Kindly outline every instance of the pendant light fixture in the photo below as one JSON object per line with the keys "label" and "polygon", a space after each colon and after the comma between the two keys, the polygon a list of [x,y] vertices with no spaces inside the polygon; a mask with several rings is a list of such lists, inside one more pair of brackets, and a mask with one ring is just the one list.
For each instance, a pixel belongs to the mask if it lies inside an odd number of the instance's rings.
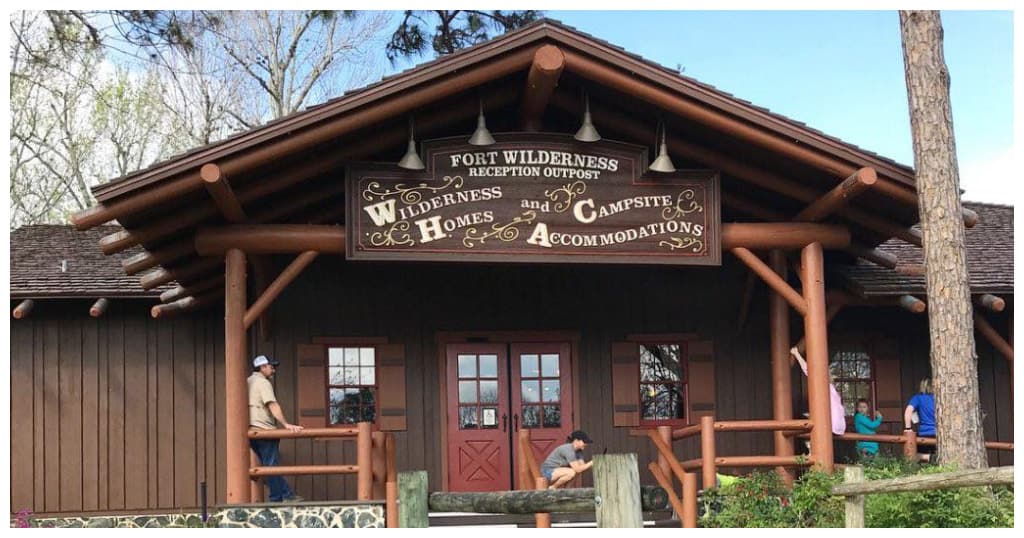
{"label": "pendant light fixture", "polygon": [[414,170],[421,170],[425,169],[425,165],[419,156],[416,150],[416,144],[414,138],[414,125],[412,116],[409,117],[409,137],[407,151],[403,158],[398,162],[398,166],[405,169]]}
{"label": "pendant light fixture", "polygon": [[659,120],[659,126],[661,133],[661,137],[658,155],[654,162],[650,165],[649,169],[656,172],[665,173],[671,173],[677,171],[668,154],[666,140],[664,120]]}
{"label": "pendant light fixture", "polygon": [[482,96],[480,99],[479,112],[476,130],[468,141],[469,145],[484,146],[495,144],[495,140],[487,128],[483,111],[483,107]]}
{"label": "pendant light fixture", "polygon": [[601,137],[592,122],[589,107],[589,96],[584,92],[585,108],[583,123],[577,132],[574,136],[575,140],[583,142],[595,142],[601,140]]}

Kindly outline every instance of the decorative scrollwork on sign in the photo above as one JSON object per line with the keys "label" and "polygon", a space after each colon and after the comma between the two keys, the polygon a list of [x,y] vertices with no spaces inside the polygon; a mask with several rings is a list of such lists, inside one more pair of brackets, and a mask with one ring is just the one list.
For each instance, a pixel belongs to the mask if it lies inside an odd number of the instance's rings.
{"label": "decorative scrollwork on sign", "polygon": [[703,241],[692,237],[676,237],[674,236],[659,242],[659,246],[667,247],[671,250],[676,250],[687,249],[694,253],[701,253],[704,249]]}
{"label": "decorative scrollwork on sign", "polygon": [[[576,181],[557,189],[549,190],[545,190],[544,195],[553,202],[556,202],[555,207],[555,211],[560,213],[566,211],[571,205],[576,196],[583,194],[586,190],[586,184],[582,181]],[[565,200],[559,201],[564,195]]]}
{"label": "decorative scrollwork on sign", "polygon": [[704,207],[695,200],[696,194],[693,189],[686,189],[679,193],[675,206],[664,208],[662,214],[664,220],[672,220],[691,213],[696,212],[703,211]]}
{"label": "decorative scrollwork on sign", "polygon": [[[379,247],[384,246],[388,247],[395,246],[415,245],[415,241],[410,237],[408,233],[403,233],[409,231],[411,225],[406,221],[398,221],[391,226],[386,232],[378,231],[370,235],[370,243],[374,246]],[[396,238],[396,232],[399,237]]]}
{"label": "decorative scrollwork on sign", "polygon": [[520,231],[517,226],[520,224],[530,224],[536,219],[536,211],[529,210],[516,217],[510,222],[505,224],[497,223],[491,225],[492,232],[483,233],[479,232],[475,227],[467,229],[463,241],[463,245],[468,248],[473,248],[477,243],[482,244],[489,238],[495,237],[504,242],[511,242],[518,238]]}
{"label": "decorative scrollwork on sign", "polygon": [[463,185],[464,179],[460,176],[444,176],[442,185],[434,187],[430,186],[426,183],[421,183],[417,186],[407,186],[404,184],[396,184],[393,189],[382,189],[382,186],[376,181],[369,183],[362,193],[362,197],[367,201],[373,201],[375,196],[382,199],[395,195],[399,195],[402,202],[408,204],[414,204],[420,202],[423,196],[423,192],[427,192],[436,193],[447,189],[454,186],[455,189],[460,189]]}

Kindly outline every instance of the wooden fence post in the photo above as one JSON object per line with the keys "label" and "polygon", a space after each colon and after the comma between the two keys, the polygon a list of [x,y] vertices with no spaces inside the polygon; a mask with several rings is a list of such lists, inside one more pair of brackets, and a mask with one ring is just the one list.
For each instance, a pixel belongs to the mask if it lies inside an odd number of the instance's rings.
{"label": "wooden fence post", "polygon": [[594,470],[596,517],[598,528],[643,528],[639,475],[636,454],[628,454],[594,455]]}
{"label": "wooden fence post", "polygon": [[429,527],[427,476],[427,471],[413,471],[398,473],[399,507],[399,528],[425,528]]}
{"label": "wooden fence post", "polygon": [[357,500],[369,500],[373,498],[373,461],[372,423],[366,422],[359,422],[357,425],[358,430],[357,441]]}
{"label": "wooden fence post", "polygon": [[717,481],[716,473],[717,471],[715,462],[716,454],[715,434],[714,427],[715,420],[714,416],[702,416],[700,425],[701,427],[701,448],[703,489],[708,490],[716,487]]}
{"label": "wooden fence post", "polygon": [[696,473],[686,473],[683,477],[682,484],[683,496],[682,500],[683,508],[683,512],[680,516],[682,520],[682,528],[697,528],[698,514],[698,502],[697,498],[698,494],[697,481]]}
{"label": "wooden fence post", "polygon": [[[865,495],[850,495],[845,497],[845,528],[865,528]],[[846,467],[844,473],[845,483],[853,483],[862,482],[864,477],[862,467],[854,465]]]}
{"label": "wooden fence post", "polygon": [[905,439],[904,446],[904,458],[911,461],[917,461],[917,435],[915,431],[911,430],[907,430],[902,433]]}
{"label": "wooden fence post", "polygon": [[[551,518],[550,513],[535,513],[535,524],[536,528],[551,528]],[[541,491],[546,491],[548,487],[548,481],[543,477],[537,477],[535,484],[535,489]]]}

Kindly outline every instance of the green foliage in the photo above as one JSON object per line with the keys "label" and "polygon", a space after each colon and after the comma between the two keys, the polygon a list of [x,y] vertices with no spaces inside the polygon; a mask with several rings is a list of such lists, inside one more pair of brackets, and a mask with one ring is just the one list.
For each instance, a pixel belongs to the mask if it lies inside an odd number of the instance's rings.
{"label": "green foliage", "polygon": [[[425,52],[429,43],[435,54],[439,56],[452,53],[463,48],[491,39],[492,35],[489,30],[499,34],[516,29],[536,20],[541,16],[541,12],[532,10],[516,11],[489,11],[455,10],[418,11],[406,10],[403,19],[395,31],[386,47],[386,54],[389,61],[394,62],[399,58],[405,58],[417,56]],[[432,29],[429,19],[438,20]]]}
{"label": "green foliage", "polygon": [[[758,471],[732,485],[706,491],[703,498],[703,513],[700,523],[702,527],[758,528],[775,527],[842,527],[844,523],[844,498],[831,495],[831,488],[842,481],[841,474],[830,475],[814,471],[805,472],[797,481],[791,491],[786,489],[773,471]],[[1005,487],[986,488],[978,487],[919,492],[876,494],[866,496],[865,516],[867,527],[1013,527],[1013,490]],[[896,458],[879,457],[864,464],[866,480],[948,472],[952,468],[937,466],[923,466]]]}

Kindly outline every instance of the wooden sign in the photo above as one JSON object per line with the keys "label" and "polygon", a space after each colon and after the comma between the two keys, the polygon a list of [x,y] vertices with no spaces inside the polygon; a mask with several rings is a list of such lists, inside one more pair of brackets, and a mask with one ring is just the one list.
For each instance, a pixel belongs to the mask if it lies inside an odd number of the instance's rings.
{"label": "wooden sign", "polygon": [[425,171],[411,172],[392,165],[359,165],[348,168],[346,222],[348,259],[378,260],[556,262],[705,265],[721,265],[718,172],[709,170],[683,170],[668,174],[647,172],[646,148],[618,142],[580,143],[567,134],[495,134],[496,143],[489,146],[469,146],[464,137],[428,141],[423,144]]}

